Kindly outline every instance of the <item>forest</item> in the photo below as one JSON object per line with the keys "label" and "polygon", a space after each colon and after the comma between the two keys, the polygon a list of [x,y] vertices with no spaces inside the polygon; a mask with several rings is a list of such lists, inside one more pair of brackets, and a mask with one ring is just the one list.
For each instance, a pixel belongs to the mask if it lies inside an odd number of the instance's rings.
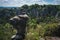
{"label": "forest", "polygon": [[38,40],[42,37],[49,36],[53,36],[60,37],[60,22],[59,24],[60,20],[59,21],[60,17],[60,5],[41,5],[35,4],[33,5],[29,5],[31,6],[25,5],[24,5],[20,7],[0,7],[0,40],[11,40],[11,36],[15,34],[16,32],[16,30],[11,27],[13,26],[9,24],[9,19],[17,15],[19,15],[23,13],[21,12],[26,12],[26,14],[30,17],[27,25],[27,29],[26,33],[27,31],[25,40]]}

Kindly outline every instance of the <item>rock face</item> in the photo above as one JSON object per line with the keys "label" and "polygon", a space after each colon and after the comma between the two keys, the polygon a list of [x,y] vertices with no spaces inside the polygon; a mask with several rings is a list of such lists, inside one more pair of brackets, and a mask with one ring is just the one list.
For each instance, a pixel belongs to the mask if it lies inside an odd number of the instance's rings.
{"label": "rock face", "polygon": [[45,40],[60,40],[60,37],[46,37]]}
{"label": "rock face", "polygon": [[60,40],[60,37],[50,37],[48,36],[44,38],[40,38],[40,40]]}
{"label": "rock face", "polygon": [[28,15],[24,14],[22,15],[14,16],[14,17],[10,19],[10,24],[13,25],[13,29],[14,27],[17,31],[17,34],[13,36],[12,35],[12,40],[23,40],[25,38],[26,26],[28,19],[29,18]]}

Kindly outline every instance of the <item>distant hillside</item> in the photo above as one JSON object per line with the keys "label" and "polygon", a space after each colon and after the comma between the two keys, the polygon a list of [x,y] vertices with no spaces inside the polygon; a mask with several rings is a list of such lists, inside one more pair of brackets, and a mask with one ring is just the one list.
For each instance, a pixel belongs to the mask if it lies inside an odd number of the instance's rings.
{"label": "distant hillside", "polygon": [[55,17],[55,16],[60,10],[60,5],[40,5],[36,4],[34,5],[29,5],[31,6],[25,5],[24,5],[21,7],[0,7],[0,17],[8,16],[9,17],[14,15],[18,15],[23,13],[21,12],[26,12],[26,15],[27,13],[30,17],[34,18],[45,17],[51,17],[51,16]]}

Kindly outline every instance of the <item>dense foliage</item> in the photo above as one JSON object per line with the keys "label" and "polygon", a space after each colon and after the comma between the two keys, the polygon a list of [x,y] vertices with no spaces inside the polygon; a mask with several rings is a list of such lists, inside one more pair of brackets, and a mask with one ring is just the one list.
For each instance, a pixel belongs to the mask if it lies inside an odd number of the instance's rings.
{"label": "dense foliage", "polygon": [[[22,12],[26,12],[26,14],[28,14],[30,18],[28,23],[27,28],[26,40],[38,40],[41,38],[39,37],[49,36],[54,36],[55,34],[55,32],[59,29],[58,22],[60,21],[56,20],[55,15],[59,13],[60,11],[60,5],[42,5],[34,4],[36,5],[27,6],[29,5],[24,5],[21,7],[11,7],[5,8],[1,7],[0,10],[0,40],[11,40],[11,37],[14,33],[15,35],[16,30],[14,30],[12,29],[12,25],[9,24],[9,19],[14,16],[17,15],[22,14]],[[57,33],[59,33],[58,31]],[[59,14],[59,16],[60,16],[60,15]],[[54,35],[53,35],[53,34],[54,34]]]}

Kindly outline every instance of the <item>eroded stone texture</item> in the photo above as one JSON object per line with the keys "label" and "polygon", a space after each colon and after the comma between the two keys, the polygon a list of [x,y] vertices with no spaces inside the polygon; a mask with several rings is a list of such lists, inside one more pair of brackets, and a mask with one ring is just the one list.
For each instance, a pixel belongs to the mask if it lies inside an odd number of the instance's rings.
{"label": "eroded stone texture", "polygon": [[10,19],[10,24],[13,25],[13,29],[14,27],[17,31],[17,34],[13,36],[12,35],[12,40],[23,40],[25,38],[26,26],[28,19],[29,18],[28,15],[24,14],[22,15],[14,16],[14,17]]}
{"label": "eroded stone texture", "polygon": [[45,40],[60,40],[60,37],[46,37]]}

